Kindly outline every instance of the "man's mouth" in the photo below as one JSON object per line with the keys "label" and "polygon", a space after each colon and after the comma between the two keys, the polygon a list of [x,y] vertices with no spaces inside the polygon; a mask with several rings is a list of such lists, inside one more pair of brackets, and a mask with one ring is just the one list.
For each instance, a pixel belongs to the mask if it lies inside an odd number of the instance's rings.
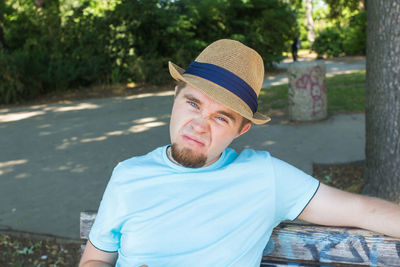
{"label": "man's mouth", "polygon": [[190,144],[192,144],[198,146],[204,146],[205,144],[202,140],[193,136],[187,135],[182,135],[182,137],[184,140]]}

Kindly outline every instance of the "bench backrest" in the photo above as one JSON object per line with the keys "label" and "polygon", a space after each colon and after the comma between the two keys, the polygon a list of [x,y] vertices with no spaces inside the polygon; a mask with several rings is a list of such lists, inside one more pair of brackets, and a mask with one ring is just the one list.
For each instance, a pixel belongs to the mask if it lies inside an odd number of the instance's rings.
{"label": "bench backrest", "polygon": [[[391,238],[368,231],[353,228],[339,227],[329,227],[304,224],[286,223],[281,223],[273,232],[265,250],[261,266],[283,266],[292,265],[291,262],[303,264],[303,266],[316,265],[334,265],[371,266],[400,266],[400,239]],[[91,227],[96,216],[96,212],[81,212],[80,221],[80,234],[82,239],[86,242]]]}

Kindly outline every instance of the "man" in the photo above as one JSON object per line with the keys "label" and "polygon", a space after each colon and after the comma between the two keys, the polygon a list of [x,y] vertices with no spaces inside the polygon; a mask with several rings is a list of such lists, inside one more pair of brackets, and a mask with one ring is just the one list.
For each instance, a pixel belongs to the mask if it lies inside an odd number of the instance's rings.
{"label": "man", "polygon": [[146,155],[125,160],[115,168],[103,197],[96,220],[89,235],[89,240],[81,262],[81,266],[148,266],[259,266],[263,250],[274,227],[284,220],[302,219],[309,222],[327,225],[356,226],[400,238],[400,209],[397,205],[378,199],[347,193],[321,184],[315,179],[290,165],[271,156],[266,152],[247,149],[238,154],[227,146],[237,137],[247,132],[253,123],[260,124],[268,122],[271,118],[257,112],[257,98],[262,85],[264,74],[263,61],[256,51],[236,41],[228,40],[219,40],[208,46],[185,71],[170,62],[170,74],[178,81],[170,122],[171,145],[158,148]]}
{"label": "man", "polygon": [[300,40],[297,36],[293,41],[291,46],[291,50],[293,59],[293,61],[297,61],[297,57],[298,49],[299,49],[301,45],[300,42]]}

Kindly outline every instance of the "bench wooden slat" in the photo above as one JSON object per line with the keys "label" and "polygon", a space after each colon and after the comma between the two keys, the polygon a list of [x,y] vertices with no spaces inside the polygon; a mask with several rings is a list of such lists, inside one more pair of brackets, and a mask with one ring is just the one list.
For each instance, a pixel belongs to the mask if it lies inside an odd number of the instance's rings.
{"label": "bench wooden slat", "polygon": [[332,227],[287,223],[283,223],[274,229],[267,247],[268,253],[266,259],[279,259],[295,261],[314,262],[336,264],[347,264],[365,266],[400,266],[400,240],[393,238],[381,235],[368,231],[359,229],[343,227]]}
{"label": "bench wooden slat", "polygon": [[92,226],[96,217],[97,213],[96,211],[85,211],[80,213],[80,238],[82,239],[86,239],[87,241],[89,233]]}
{"label": "bench wooden slat", "polygon": [[[287,223],[283,223],[274,229],[266,250],[266,256],[263,257],[261,266],[284,266],[293,265],[289,262],[300,263],[296,266],[313,266],[327,264],[331,265],[344,264],[355,266],[400,266],[400,239],[396,239],[360,229],[341,227],[329,227],[304,224]],[[97,213],[93,211],[81,212],[80,221],[80,235],[82,239],[86,240]]]}

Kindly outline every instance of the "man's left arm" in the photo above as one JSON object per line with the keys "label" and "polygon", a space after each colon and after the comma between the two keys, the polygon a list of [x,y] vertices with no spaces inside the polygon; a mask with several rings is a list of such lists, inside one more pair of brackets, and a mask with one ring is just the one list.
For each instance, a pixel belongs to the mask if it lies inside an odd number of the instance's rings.
{"label": "man's left arm", "polygon": [[321,183],[320,187],[311,201],[300,215],[299,219],[312,223],[324,225],[337,226],[348,226],[357,227],[394,237],[400,238],[400,206],[390,202],[377,198],[350,193],[325,185]]}

